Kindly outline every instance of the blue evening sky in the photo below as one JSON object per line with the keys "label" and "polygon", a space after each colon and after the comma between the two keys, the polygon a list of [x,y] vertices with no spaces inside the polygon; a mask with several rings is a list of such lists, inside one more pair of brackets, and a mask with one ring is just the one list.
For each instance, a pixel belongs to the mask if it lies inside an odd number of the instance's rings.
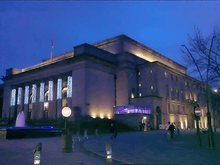
{"label": "blue evening sky", "polygon": [[[200,1],[189,2],[181,1],[177,2],[169,1],[114,1],[110,2],[104,1],[95,1],[91,2],[85,1],[67,1],[63,2],[55,1],[50,1],[46,2],[38,1],[32,2],[0,1],[0,78],[5,75],[6,69],[14,67],[22,69],[42,62],[42,60],[50,57],[51,39],[54,43],[54,56],[72,50],[74,46],[86,43],[92,44],[121,34],[124,34],[177,62],[184,65],[180,49],[180,45],[187,44],[187,34],[193,34],[194,26],[200,27],[204,35],[210,34],[214,26],[219,26],[220,22],[220,2]],[[4,82],[0,80],[0,84]]]}

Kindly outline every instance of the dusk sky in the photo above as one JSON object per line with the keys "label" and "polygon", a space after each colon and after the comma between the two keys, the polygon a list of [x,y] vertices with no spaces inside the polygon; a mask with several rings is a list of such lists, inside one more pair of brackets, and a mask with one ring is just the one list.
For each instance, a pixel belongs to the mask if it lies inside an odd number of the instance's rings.
{"label": "dusk sky", "polygon": [[[43,2],[38,1],[32,2],[0,1],[0,78],[5,75],[6,69],[11,68],[17,68],[22,69],[42,62],[42,60],[50,57],[51,41],[52,39],[54,44],[53,55],[57,55],[74,49],[72,47],[85,43],[91,44],[113,37],[124,34],[171,59],[180,64],[184,65],[180,49],[180,45],[188,43],[187,34],[193,34],[194,26],[200,27],[204,35],[210,35],[214,26],[220,26],[220,2],[205,2],[199,1],[189,2],[181,1],[177,2],[169,1],[140,1],[136,2],[128,1],[116,1],[112,2],[102,1],[69,1],[61,2],[55,1]],[[0,80],[0,84],[4,82]]]}

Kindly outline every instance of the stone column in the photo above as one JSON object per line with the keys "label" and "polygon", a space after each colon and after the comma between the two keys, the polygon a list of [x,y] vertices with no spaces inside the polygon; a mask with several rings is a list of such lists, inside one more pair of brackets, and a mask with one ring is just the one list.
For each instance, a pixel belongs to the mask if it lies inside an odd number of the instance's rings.
{"label": "stone column", "polygon": [[6,86],[6,84],[4,84],[4,90],[3,99],[4,97],[3,102],[2,117],[4,119],[9,119],[10,107],[11,107],[10,103],[11,93],[11,88],[10,86]]}

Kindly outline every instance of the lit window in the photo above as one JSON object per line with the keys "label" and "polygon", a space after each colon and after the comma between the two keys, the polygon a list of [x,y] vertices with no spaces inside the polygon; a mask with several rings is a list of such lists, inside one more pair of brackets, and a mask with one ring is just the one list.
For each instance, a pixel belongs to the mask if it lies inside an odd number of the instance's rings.
{"label": "lit window", "polygon": [[176,89],[176,93],[178,93],[178,89]]}
{"label": "lit window", "polygon": [[19,86],[18,91],[17,104],[18,105],[22,104],[21,103],[21,100],[22,88],[20,87]]}
{"label": "lit window", "polygon": [[188,99],[188,95],[186,90],[185,94],[185,98]]}
{"label": "lit window", "polygon": [[139,93],[140,98],[141,97],[141,93]]}
{"label": "lit window", "polygon": [[140,72],[138,72],[138,75],[140,75]]}
{"label": "lit window", "polygon": [[134,98],[134,94],[132,92],[131,94],[131,98]]}
{"label": "lit window", "polygon": [[151,86],[151,89],[153,89],[153,86]]}
{"label": "lit window", "polygon": [[196,94],[194,94],[194,101],[197,101]]}
{"label": "lit window", "polygon": [[182,91],[181,89],[181,93],[182,95]]}
{"label": "lit window", "polygon": [[185,80],[185,86],[187,86],[187,82]]}
{"label": "lit window", "polygon": [[62,99],[62,79],[60,79],[62,78],[58,79],[57,85],[58,83],[57,88],[57,99]]}
{"label": "lit window", "polygon": [[72,97],[72,76],[68,76],[67,87],[67,95],[68,99],[70,97]]}
{"label": "lit window", "polygon": [[150,70],[150,74],[151,73],[154,71]]}
{"label": "lit window", "polygon": [[29,86],[26,86],[25,89],[25,97],[24,104],[28,104],[29,98]]}
{"label": "lit window", "polygon": [[11,94],[11,106],[15,106],[16,98],[16,89],[12,89]]}
{"label": "lit window", "polygon": [[141,84],[139,84],[139,87],[141,87]]}
{"label": "lit window", "polygon": [[173,91],[173,88],[171,86],[171,91]]}
{"label": "lit window", "polygon": [[44,102],[44,83],[40,83],[40,95],[39,102]]}
{"label": "lit window", "polygon": [[52,101],[53,99],[53,81],[49,81],[49,90],[48,97],[48,101]]}
{"label": "lit window", "polygon": [[165,72],[165,77],[167,77],[167,72]]}
{"label": "lit window", "polygon": [[36,103],[36,88],[37,88],[36,84],[33,84],[32,89],[32,103]]}

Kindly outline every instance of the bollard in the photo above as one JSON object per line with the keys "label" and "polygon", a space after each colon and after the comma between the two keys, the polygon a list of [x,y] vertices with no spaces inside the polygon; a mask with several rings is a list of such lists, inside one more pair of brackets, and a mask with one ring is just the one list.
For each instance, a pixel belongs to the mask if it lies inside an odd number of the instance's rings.
{"label": "bollard", "polygon": [[106,163],[107,165],[111,165],[112,163],[112,149],[111,145],[107,142],[105,142],[106,154]]}
{"label": "bollard", "polygon": [[84,132],[84,139],[88,139],[87,132],[87,128]]}
{"label": "bollard", "polygon": [[73,144],[72,138],[72,134],[69,130],[65,130],[65,132],[63,132],[62,137],[62,152],[67,153],[73,152],[72,151],[72,142]]}
{"label": "bollard", "polygon": [[171,134],[169,130],[167,130],[167,139],[169,142],[171,138]]}
{"label": "bollard", "polygon": [[38,143],[34,150],[33,149],[34,157],[33,164],[36,165],[40,165],[41,163],[41,155],[42,147],[42,143]]}
{"label": "bollard", "polygon": [[96,135],[98,138],[98,129],[96,129]]}

